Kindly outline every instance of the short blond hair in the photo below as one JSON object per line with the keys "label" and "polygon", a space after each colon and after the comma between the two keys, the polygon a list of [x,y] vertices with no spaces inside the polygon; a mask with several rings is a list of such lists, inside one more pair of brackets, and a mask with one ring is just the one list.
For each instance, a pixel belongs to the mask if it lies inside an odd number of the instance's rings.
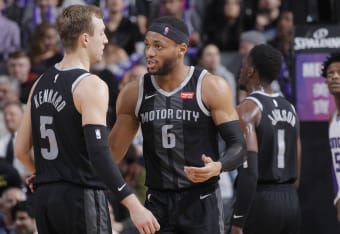
{"label": "short blond hair", "polygon": [[63,10],[61,14],[57,20],[57,29],[60,36],[61,41],[63,48],[67,51],[71,51],[75,48],[78,38],[81,34],[85,32],[93,35],[94,31],[94,27],[92,24],[92,16],[94,16],[103,19],[103,14],[100,8],[92,5],[71,5]]}

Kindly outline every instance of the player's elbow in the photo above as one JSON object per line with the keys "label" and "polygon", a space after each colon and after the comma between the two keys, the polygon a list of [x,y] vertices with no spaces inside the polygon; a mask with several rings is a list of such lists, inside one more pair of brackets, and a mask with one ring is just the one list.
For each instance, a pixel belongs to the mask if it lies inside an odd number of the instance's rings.
{"label": "player's elbow", "polygon": [[14,147],[14,152],[17,159],[22,162],[22,161],[26,161],[25,160],[29,154],[30,150],[27,150],[27,149],[23,147],[19,144],[16,143]]}

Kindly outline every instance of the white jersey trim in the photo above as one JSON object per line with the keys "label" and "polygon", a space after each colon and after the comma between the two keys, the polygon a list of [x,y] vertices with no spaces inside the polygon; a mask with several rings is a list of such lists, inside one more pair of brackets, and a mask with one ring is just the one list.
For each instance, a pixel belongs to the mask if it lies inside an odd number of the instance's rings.
{"label": "white jersey trim", "polygon": [[261,102],[256,98],[254,97],[250,97],[248,96],[244,99],[249,100],[251,100],[257,104],[261,111],[263,111],[263,106]]}
{"label": "white jersey trim", "polygon": [[157,91],[161,94],[167,97],[168,97],[174,94],[184,87],[190,80],[192,76],[194,71],[194,67],[192,66],[190,66],[188,75],[187,76],[177,88],[169,92],[165,91],[166,90],[161,89],[156,81],[155,77],[152,74],[151,76],[151,80],[152,84]]}
{"label": "white jersey trim", "polygon": [[144,84],[144,80],[145,76],[142,76],[139,81],[139,92],[137,101],[135,109],[135,115],[138,119],[138,114],[140,109],[143,98],[143,92]]}
{"label": "white jersey trim", "polygon": [[86,73],[81,75],[72,83],[71,90],[72,94],[73,93],[76,87],[79,83],[79,82],[85,78],[87,76],[91,75],[91,73]]}
{"label": "white jersey trim", "polygon": [[210,116],[210,112],[205,106],[203,103],[202,98],[202,83],[203,79],[207,73],[207,70],[204,69],[201,73],[198,79],[197,87],[196,92],[196,100],[198,104],[198,105],[201,110],[206,116]]}

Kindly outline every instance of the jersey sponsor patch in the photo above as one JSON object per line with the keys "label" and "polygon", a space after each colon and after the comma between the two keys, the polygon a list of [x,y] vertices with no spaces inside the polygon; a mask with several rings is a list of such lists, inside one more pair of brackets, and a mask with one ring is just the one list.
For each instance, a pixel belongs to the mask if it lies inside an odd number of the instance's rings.
{"label": "jersey sponsor patch", "polygon": [[181,92],[180,95],[180,99],[193,99],[194,97],[194,92]]}

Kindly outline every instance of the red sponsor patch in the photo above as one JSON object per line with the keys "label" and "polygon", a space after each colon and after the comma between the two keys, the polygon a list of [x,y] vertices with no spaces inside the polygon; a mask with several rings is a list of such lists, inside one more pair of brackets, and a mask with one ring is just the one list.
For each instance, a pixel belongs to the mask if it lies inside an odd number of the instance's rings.
{"label": "red sponsor patch", "polygon": [[193,99],[194,97],[194,92],[181,92],[180,95],[180,99]]}

